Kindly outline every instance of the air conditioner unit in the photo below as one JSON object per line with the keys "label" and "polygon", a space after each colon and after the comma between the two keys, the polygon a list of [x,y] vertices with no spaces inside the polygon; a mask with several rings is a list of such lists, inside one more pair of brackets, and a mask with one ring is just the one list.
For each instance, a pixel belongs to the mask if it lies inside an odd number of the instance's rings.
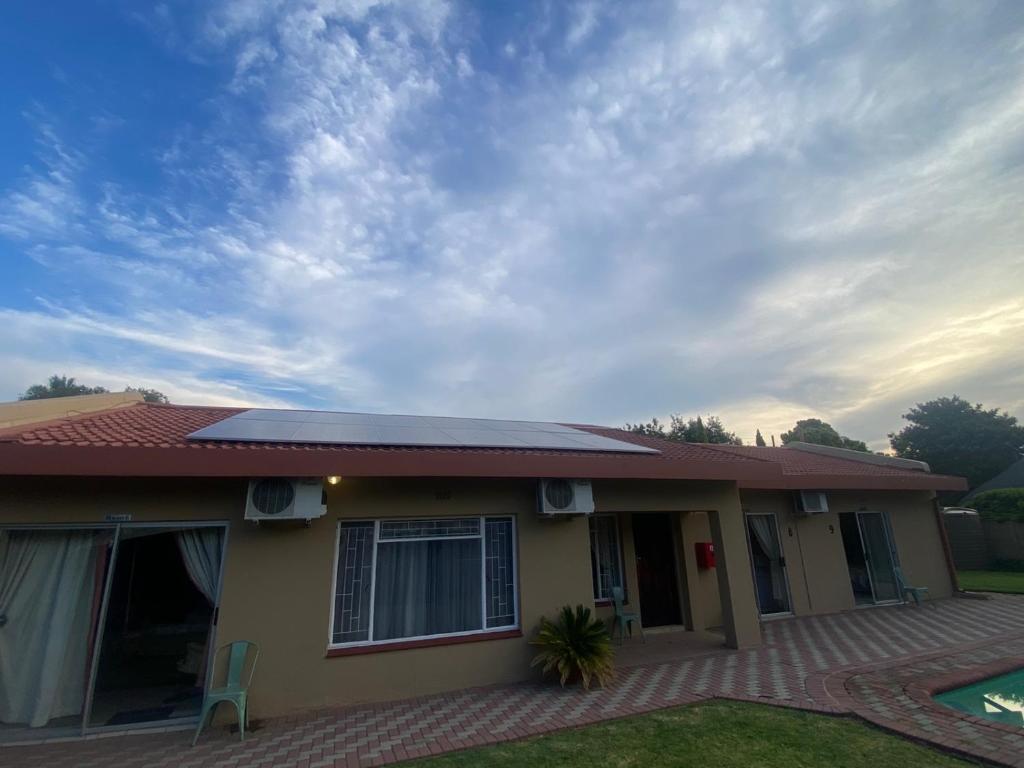
{"label": "air conditioner unit", "polygon": [[819,491],[799,491],[796,495],[796,513],[801,516],[811,516],[828,512],[828,507],[827,498],[825,492]]}
{"label": "air conditioner unit", "polygon": [[322,480],[318,478],[293,479],[289,478],[261,478],[249,480],[245,514],[245,519],[254,521],[309,520],[323,516],[326,512],[325,497]]}
{"label": "air conditioner unit", "polygon": [[576,515],[588,515],[594,513],[594,504],[591,484],[589,480],[541,479],[538,486],[538,511],[542,516],[549,517]]}

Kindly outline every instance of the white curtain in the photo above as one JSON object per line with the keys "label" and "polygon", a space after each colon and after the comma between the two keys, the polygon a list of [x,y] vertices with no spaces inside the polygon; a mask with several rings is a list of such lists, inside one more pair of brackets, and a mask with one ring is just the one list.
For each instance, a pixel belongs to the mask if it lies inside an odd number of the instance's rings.
{"label": "white curtain", "polygon": [[780,542],[777,536],[773,517],[768,515],[749,515],[748,520],[751,530],[754,534],[763,552],[770,559],[770,567],[772,596],[776,601],[785,602],[784,574],[781,562],[782,555]]}
{"label": "white curtain", "polygon": [[221,529],[205,527],[184,530],[177,532],[177,542],[187,571],[193,583],[212,605],[216,603],[218,583],[221,567],[223,533]]}
{"label": "white curtain", "polygon": [[92,531],[34,531],[0,531],[0,667],[0,722],[43,726],[52,719],[81,713],[84,699],[96,584],[97,561],[110,534]]}
{"label": "white curtain", "polygon": [[481,587],[481,542],[477,539],[440,539],[420,541],[383,542],[378,545],[374,615],[374,640],[421,636],[482,629]]}

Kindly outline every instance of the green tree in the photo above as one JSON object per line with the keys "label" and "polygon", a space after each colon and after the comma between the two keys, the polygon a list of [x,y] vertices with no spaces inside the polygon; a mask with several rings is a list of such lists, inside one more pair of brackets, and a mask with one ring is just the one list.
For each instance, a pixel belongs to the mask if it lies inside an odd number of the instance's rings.
{"label": "green tree", "polygon": [[680,442],[694,442],[742,445],[742,441],[736,434],[727,430],[717,416],[710,415],[705,419],[700,416],[688,419],[674,413],[670,418],[668,428],[656,418],[646,423],[625,425],[626,429],[635,433]]}
{"label": "green tree", "polygon": [[[23,394],[19,396],[19,400],[31,400],[55,398],[72,396],[109,393],[108,389],[100,386],[92,387],[77,383],[75,378],[62,375],[52,375],[46,384],[38,384],[30,386]],[[124,392],[137,392],[142,394],[144,402],[159,403],[169,403],[169,399],[160,391],[153,389],[128,386]]]}
{"label": "green tree", "polygon": [[655,417],[650,422],[634,424],[626,423],[624,428],[629,431],[634,433],[651,437],[667,438],[667,435],[663,424]]}
{"label": "green tree", "polygon": [[136,392],[142,394],[144,402],[166,404],[170,402],[168,397],[164,394],[156,389],[136,387],[126,387],[124,392]]}
{"label": "green tree", "polygon": [[868,451],[867,445],[862,441],[856,440],[840,435],[831,425],[816,418],[798,420],[791,431],[782,433],[781,438],[784,445],[793,442],[802,442],[820,445],[842,448],[864,452]]}
{"label": "green tree", "polygon": [[999,521],[1009,521],[1024,522],[1024,488],[1001,488],[983,492],[972,498],[969,503],[974,508],[984,517]]}
{"label": "green tree", "polygon": [[687,442],[693,442],[742,445],[742,441],[736,434],[727,430],[718,416],[708,415],[706,419],[699,416],[686,420],[675,414],[672,418],[670,433],[677,433],[680,439]]}
{"label": "green tree", "polygon": [[105,393],[109,391],[102,387],[91,387],[77,383],[74,377],[68,377],[61,375],[52,375],[46,384],[38,384],[30,386],[19,398],[19,400],[32,400]]}
{"label": "green tree", "polygon": [[755,445],[761,447],[765,447],[767,444],[759,430],[756,431],[755,441]]}
{"label": "green tree", "polygon": [[998,408],[986,409],[980,404],[973,404],[955,395],[918,404],[902,417],[910,423],[896,433],[889,433],[890,445],[898,456],[927,462],[934,472],[959,475],[967,478],[970,486],[974,487],[1002,472],[1020,458],[1024,445],[1024,430],[1013,416],[1000,412]]}

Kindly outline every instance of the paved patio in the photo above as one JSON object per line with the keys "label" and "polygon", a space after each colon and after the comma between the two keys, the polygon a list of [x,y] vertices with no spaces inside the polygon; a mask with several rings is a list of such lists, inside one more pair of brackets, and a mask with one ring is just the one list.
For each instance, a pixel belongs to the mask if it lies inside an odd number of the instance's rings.
{"label": "paved patio", "polygon": [[0,763],[27,767],[154,766],[273,766],[305,768],[378,765],[524,737],[716,697],[749,700],[832,713],[854,713],[883,727],[996,763],[1024,767],[1024,732],[946,711],[929,698],[935,684],[951,685],[1024,663],[1024,597],[997,596],[990,600],[951,599],[914,607],[873,608],[836,615],[773,621],[764,626],[764,646],[743,652],[711,647],[704,641],[679,643],[674,658],[666,650],[666,642],[650,642],[649,663],[642,662],[643,647],[629,646],[615,684],[590,692],[547,685],[525,684],[474,689],[387,704],[320,711],[270,721],[242,743],[222,729],[208,730],[197,748],[189,748],[190,734],[179,731],[17,747],[0,747]]}

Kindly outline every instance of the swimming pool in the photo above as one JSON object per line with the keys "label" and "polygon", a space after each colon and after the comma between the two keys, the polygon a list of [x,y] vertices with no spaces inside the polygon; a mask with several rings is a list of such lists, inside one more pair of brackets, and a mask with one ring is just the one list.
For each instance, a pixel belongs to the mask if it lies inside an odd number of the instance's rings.
{"label": "swimming pool", "polygon": [[1004,723],[1024,727],[1024,668],[939,694],[934,697],[940,703],[966,713]]}

